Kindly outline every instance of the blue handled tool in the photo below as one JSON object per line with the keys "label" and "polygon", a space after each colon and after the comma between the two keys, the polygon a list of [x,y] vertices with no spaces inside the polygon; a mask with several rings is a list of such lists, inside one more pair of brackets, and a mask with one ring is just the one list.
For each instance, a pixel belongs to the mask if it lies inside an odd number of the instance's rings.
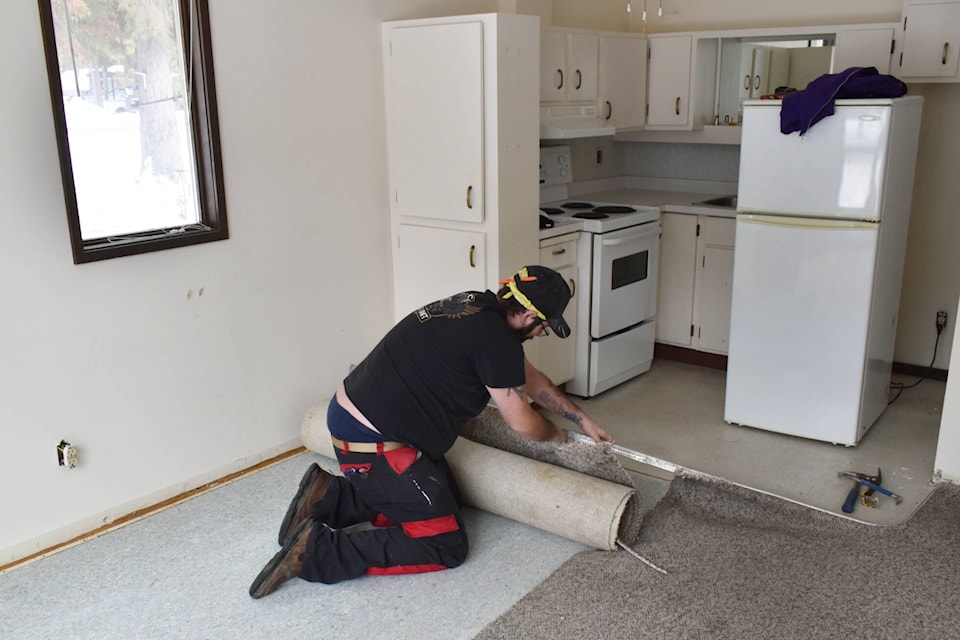
{"label": "blue handled tool", "polygon": [[842,507],[843,512],[848,513],[852,512],[860,490],[861,486],[866,487],[868,491],[867,495],[875,491],[894,499],[897,505],[902,502],[902,497],[880,486],[882,476],[880,468],[875,476],[856,472],[845,471],[838,474],[838,477],[845,478],[849,478],[855,480],[857,484],[851,489]]}

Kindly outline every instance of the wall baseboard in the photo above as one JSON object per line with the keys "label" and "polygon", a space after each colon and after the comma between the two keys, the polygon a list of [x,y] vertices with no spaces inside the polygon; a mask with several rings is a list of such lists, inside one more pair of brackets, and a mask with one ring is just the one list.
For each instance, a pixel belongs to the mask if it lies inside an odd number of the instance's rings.
{"label": "wall baseboard", "polygon": [[[687,363],[705,367],[726,370],[727,366],[727,356],[719,354],[710,353],[663,343],[655,343],[654,358],[659,358]],[[948,370],[933,368],[905,363],[894,362],[892,366],[893,373],[927,379],[942,381],[947,381]]]}
{"label": "wall baseboard", "polygon": [[654,359],[659,358],[681,362],[715,369],[726,370],[727,366],[727,356],[719,354],[710,353],[682,347],[656,342],[654,350]]}
{"label": "wall baseboard", "polygon": [[894,362],[892,369],[893,373],[927,379],[942,381],[947,381],[948,370],[933,368],[924,366],[905,363]]}
{"label": "wall baseboard", "polygon": [[[109,514],[97,514],[71,525],[0,550],[0,576],[7,571],[54,554],[177,505],[192,498],[220,487],[306,451],[299,438],[256,455],[243,458],[202,476],[141,498],[139,502],[121,505],[115,510],[126,514],[118,517],[113,517]],[[193,488],[182,492],[184,486],[193,486]],[[253,460],[257,460],[256,464],[249,464]],[[95,525],[107,521],[101,526]]]}

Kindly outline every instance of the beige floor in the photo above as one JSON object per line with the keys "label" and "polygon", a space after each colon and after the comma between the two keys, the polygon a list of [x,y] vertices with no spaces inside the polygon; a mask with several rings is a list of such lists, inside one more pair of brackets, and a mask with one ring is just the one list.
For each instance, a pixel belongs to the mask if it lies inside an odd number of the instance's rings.
{"label": "beige floor", "polygon": [[[725,375],[723,371],[659,359],[647,373],[591,399],[582,399],[577,402],[611,432],[620,446],[694,470],[828,512],[874,524],[899,524],[907,521],[933,491],[934,461],[945,383],[929,379],[906,391],[885,411],[857,447],[848,447],[724,423],[723,414]],[[837,478],[837,472],[847,470],[873,474],[879,466],[883,473],[882,486],[904,498],[899,505],[886,496],[879,496],[877,507],[871,509],[858,504],[850,517],[840,509],[853,481]],[[625,467],[664,478],[670,475],[623,458]],[[917,378],[895,375],[893,379],[911,383]]]}

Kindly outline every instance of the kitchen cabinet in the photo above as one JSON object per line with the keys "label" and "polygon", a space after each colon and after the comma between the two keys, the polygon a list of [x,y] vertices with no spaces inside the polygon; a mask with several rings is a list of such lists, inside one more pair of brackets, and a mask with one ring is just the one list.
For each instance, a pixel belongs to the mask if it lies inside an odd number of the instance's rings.
{"label": "kitchen cabinet", "polygon": [[544,103],[567,102],[593,102],[597,100],[599,41],[597,34],[560,29],[544,28],[540,35],[541,64],[540,69],[540,101]]}
{"label": "kitchen cabinet", "polygon": [[645,37],[632,34],[611,34],[605,33],[600,36],[598,96],[599,113],[613,126],[619,130],[627,128],[644,126],[645,122],[646,73],[647,65],[647,41]]}
{"label": "kitchen cabinet", "polygon": [[385,77],[388,112],[388,152],[391,205],[398,215],[476,222],[483,221],[484,201],[481,185],[483,172],[483,25],[480,21],[456,24],[411,26],[390,31],[389,70]]}
{"label": "kitchen cabinet", "polygon": [[538,248],[538,184],[539,122],[538,67],[539,20],[534,16],[507,14],[485,14],[387,22],[382,25],[387,136],[389,200],[395,319],[426,303],[465,290],[497,289],[499,280],[515,272],[520,266],[536,263]]}
{"label": "kitchen cabinet", "polygon": [[731,305],[735,219],[724,217],[665,212],[661,217],[660,268],[659,272],[656,341],[719,354],[727,354]]}
{"label": "kitchen cabinet", "polygon": [[700,38],[690,34],[664,36],[650,36],[648,44],[647,95],[647,115],[646,130],[681,130],[702,129],[705,125],[713,123],[716,112],[715,91],[719,51],[717,38]]}
{"label": "kitchen cabinet", "polygon": [[649,41],[648,65],[647,126],[685,127],[689,122],[689,102],[692,66],[692,50],[693,38],[689,34],[678,36],[650,36]]}
{"label": "kitchen cabinet", "polygon": [[485,251],[486,233],[401,224],[398,227],[395,268],[395,291],[397,319],[428,302],[444,298],[459,291],[485,289]]}
{"label": "kitchen cabinet", "polygon": [[850,67],[874,67],[882,74],[891,74],[891,58],[895,41],[895,30],[893,25],[878,25],[874,27],[852,28],[839,28],[836,35],[831,73],[838,73]]}
{"label": "kitchen cabinet", "polygon": [[578,330],[578,266],[577,259],[578,233],[571,233],[540,241],[539,264],[554,269],[567,281],[573,295],[563,315],[571,330],[571,335],[565,339],[554,336],[536,338],[525,343],[525,352],[529,361],[546,375],[554,384],[559,385],[572,379],[575,373],[576,341],[574,337]]}
{"label": "kitchen cabinet", "polygon": [[902,48],[899,59],[899,77],[907,82],[960,82],[960,55],[960,2],[954,1],[939,2],[935,1],[907,0],[904,6],[902,27],[903,31]]}

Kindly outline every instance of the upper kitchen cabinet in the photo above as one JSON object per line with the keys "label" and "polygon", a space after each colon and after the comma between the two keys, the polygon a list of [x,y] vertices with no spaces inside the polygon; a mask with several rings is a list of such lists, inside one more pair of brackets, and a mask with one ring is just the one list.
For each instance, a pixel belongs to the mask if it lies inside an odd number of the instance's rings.
{"label": "upper kitchen cabinet", "polygon": [[538,256],[539,233],[537,228],[539,123],[538,66],[539,21],[536,17],[512,14],[482,14],[383,23],[383,48],[387,143],[395,305],[397,320],[416,306],[465,290],[497,289],[499,280],[526,264],[534,264]]}
{"label": "upper kitchen cabinet", "polygon": [[540,101],[544,103],[571,102],[595,102],[597,98],[599,50],[599,39],[597,33],[547,27],[542,29],[540,36],[541,65],[540,70]]}
{"label": "upper kitchen cabinet", "polygon": [[599,40],[599,95],[598,102],[601,116],[618,130],[643,126],[645,122],[645,102],[647,59],[647,41],[645,37],[634,34],[624,34],[602,33]]}
{"label": "upper kitchen cabinet", "polygon": [[882,74],[890,74],[892,66],[892,56],[894,49],[896,34],[895,25],[878,25],[855,28],[841,28],[837,31],[831,71],[835,73],[851,67],[874,67]]}
{"label": "upper kitchen cabinet", "polygon": [[687,129],[700,128],[713,121],[718,49],[716,39],[700,39],[691,34],[674,35],[650,35],[649,40],[647,80],[647,129]]}
{"label": "upper kitchen cabinet", "polygon": [[943,1],[907,0],[904,6],[902,48],[899,59],[899,77],[908,82],[960,82],[960,69],[958,65],[960,45],[960,1]]}
{"label": "upper kitchen cabinet", "polygon": [[693,37],[688,35],[678,36],[650,36],[649,41],[648,66],[648,84],[647,125],[651,127],[664,126],[679,128],[685,127],[689,122],[689,102],[692,67],[692,51]]}
{"label": "upper kitchen cabinet", "polygon": [[399,215],[481,223],[484,213],[484,196],[482,187],[484,152],[484,76],[483,57],[484,23],[476,21],[456,24],[424,25],[390,28],[385,39],[385,85],[391,209]]}

